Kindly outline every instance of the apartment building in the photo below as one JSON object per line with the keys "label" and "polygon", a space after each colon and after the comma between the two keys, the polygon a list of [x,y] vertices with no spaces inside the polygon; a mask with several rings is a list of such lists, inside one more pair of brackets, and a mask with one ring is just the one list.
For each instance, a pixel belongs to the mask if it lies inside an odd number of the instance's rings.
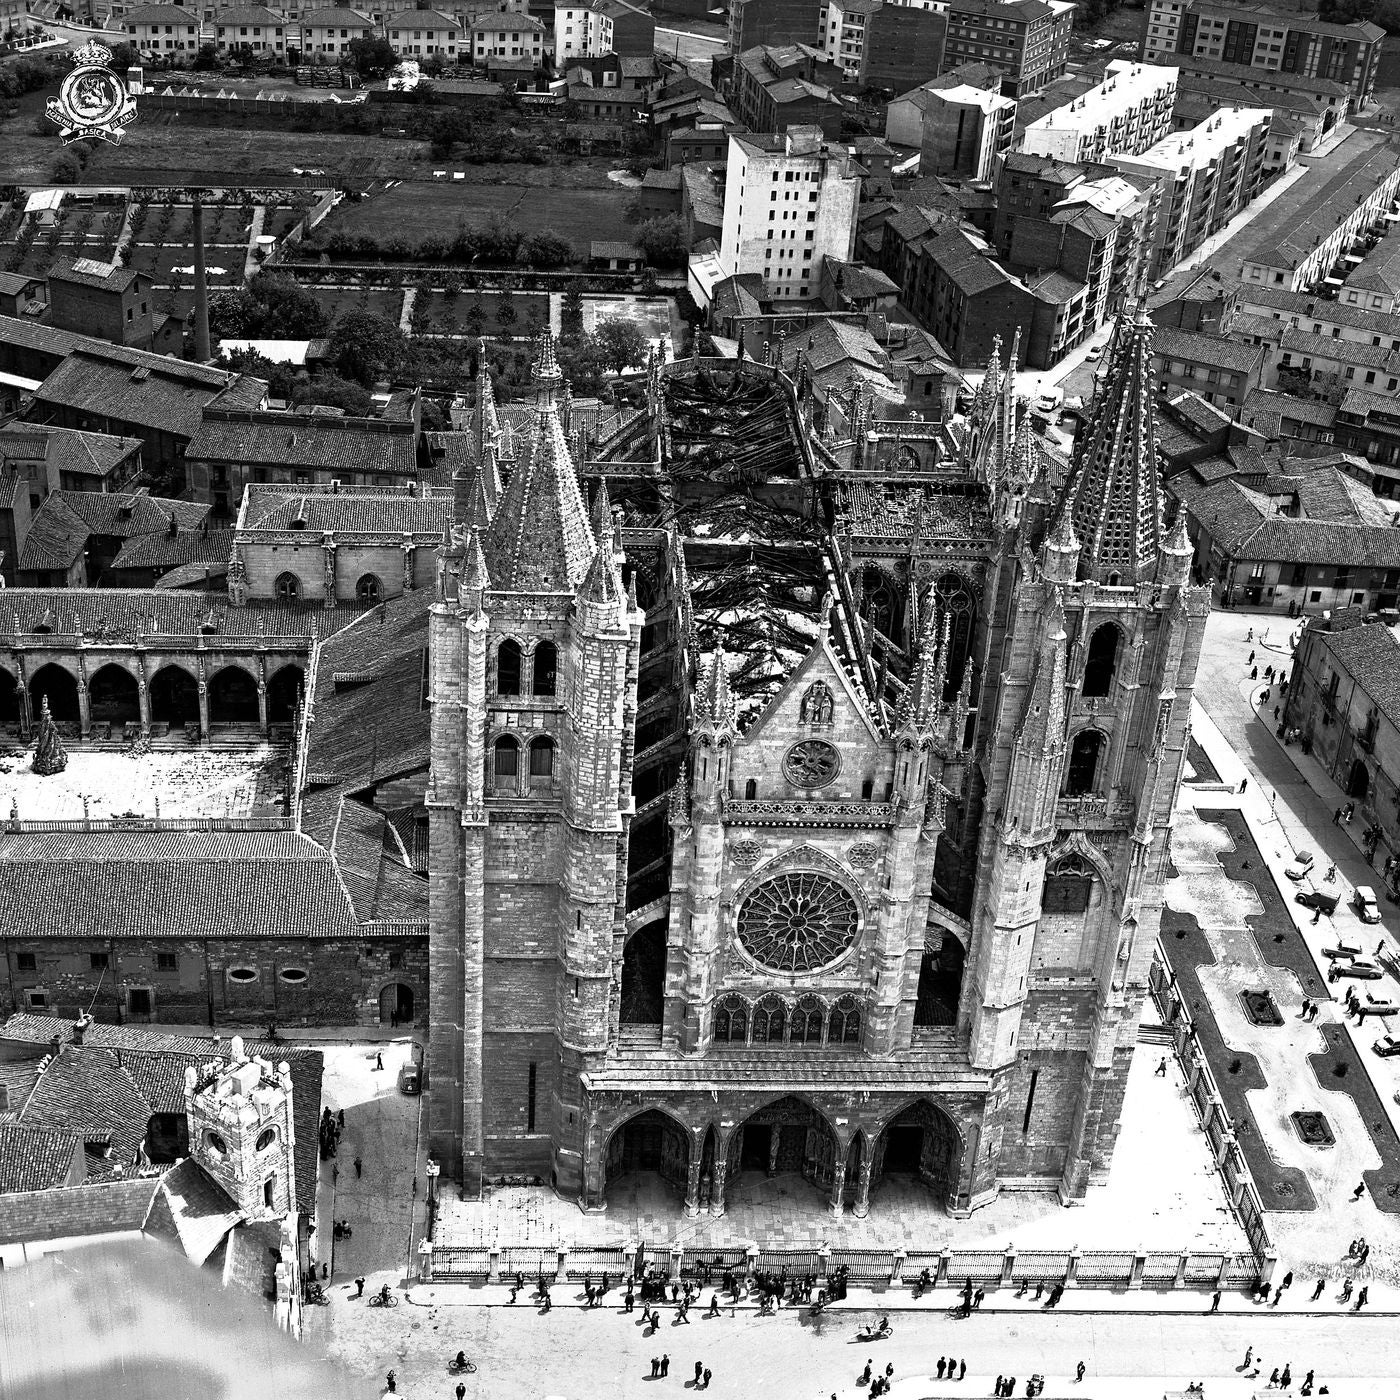
{"label": "apartment building", "polygon": [[349,54],[352,41],[375,35],[377,27],[372,19],[351,9],[339,7],[303,11],[300,22],[303,54],[311,55],[343,56]]}
{"label": "apartment building", "polygon": [[178,5],[140,5],[122,16],[123,26],[133,47],[142,55],[158,55],[163,58],[181,59],[196,54],[200,46],[200,27],[197,13]]}
{"label": "apartment building", "polygon": [[1148,277],[1157,280],[1219,230],[1254,199],[1262,183],[1265,151],[1272,113],[1266,108],[1237,108],[1223,110],[1188,132],[1174,133],[1139,155],[1111,157],[1109,163],[1124,171],[1159,177],[1162,192],[1154,229]]}
{"label": "apartment building", "polygon": [[213,27],[213,41],[218,52],[225,53],[284,53],[287,47],[287,22],[283,15],[266,7],[255,5],[216,10]]}
{"label": "apartment building", "polygon": [[1147,0],[1143,34],[1143,58],[1149,62],[1176,63],[1180,55],[1235,66],[1333,80],[1346,86],[1354,102],[1366,101],[1373,91],[1384,31],[1370,22],[1331,23],[1308,14],[1225,0]]}
{"label": "apartment building", "polygon": [[779,134],[793,126],[819,126],[831,140],[839,135],[843,104],[833,87],[840,83],[840,70],[830,63],[822,50],[803,43],[778,46],[762,46],[744,52],[735,60],[726,97],[734,115],[754,132]]}
{"label": "apartment building", "polygon": [[946,12],[948,0],[827,0],[821,21],[819,43],[831,61],[839,66],[848,82],[897,93],[939,73],[947,27]]}
{"label": "apartment building", "polygon": [[824,30],[823,12],[825,7],[821,0],[729,0],[727,26],[727,53],[734,58],[757,46],[813,42]]}
{"label": "apartment building", "polygon": [[996,161],[1010,150],[1014,136],[1017,102],[982,88],[963,84],[946,88],[918,88],[891,102],[887,108],[886,139],[895,145],[916,146],[920,151],[919,173],[984,181],[995,178]]}
{"label": "apartment building", "polygon": [[982,62],[996,69],[1001,75],[1003,95],[1019,99],[1039,91],[1044,85],[1065,75],[1074,5],[1066,0],[950,0],[942,72],[966,63]]}
{"label": "apartment building", "polygon": [[655,23],[649,12],[628,0],[593,0],[589,5],[557,5],[554,11],[554,51],[559,68],[570,58],[599,56],[609,53],[624,55],[652,55],[655,43]]}
{"label": "apartment building", "polygon": [[1066,162],[1101,162],[1113,154],[1138,155],[1170,134],[1178,77],[1177,68],[1116,60],[1109,64],[1103,81],[1080,96],[1025,126],[1020,149]]}
{"label": "apartment building", "polygon": [[766,296],[774,300],[799,300],[817,297],[825,257],[851,261],[854,246],[860,182],[846,149],[829,144],[819,128],[795,127],[778,136],[734,135],[729,139],[720,256],[725,275],[762,274]]}
{"label": "apartment building", "polygon": [[478,15],[472,22],[469,34],[470,50],[474,60],[484,64],[491,58],[504,59],[530,59],[538,64],[544,59],[545,27],[541,21],[525,13],[494,13]]}
{"label": "apartment building", "polygon": [[434,10],[417,9],[396,13],[386,20],[386,38],[401,57],[419,59],[436,55],[455,63],[460,56],[465,59],[471,51],[468,32],[458,20],[449,15]]}
{"label": "apartment building", "polygon": [[1366,306],[1372,297],[1381,297],[1381,304],[1367,309],[1385,310],[1394,303],[1382,289],[1361,291],[1354,273],[1345,289],[1333,270],[1344,270],[1343,259],[1358,241],[1388,226],[1388,217],[1400,210],[1400,161],[1382,137],[1361,130],[1350,135],[1325,164],[1315,167],[1268,205],[1250,224],[1241,252],[1241,281],[1294,291],[1311,290],[1331,277],[1333,289],[1352,306]]}

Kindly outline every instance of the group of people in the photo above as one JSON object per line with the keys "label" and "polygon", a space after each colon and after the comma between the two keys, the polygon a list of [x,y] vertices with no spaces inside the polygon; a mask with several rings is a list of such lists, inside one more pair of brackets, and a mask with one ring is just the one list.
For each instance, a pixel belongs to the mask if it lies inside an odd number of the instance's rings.
{"label": "group of people", "polygon": [[334,1113],[326,1106],[321,1116],[318,1129],[319,1145],[319,1153],[321,1160],[329,1160],[336,1155],[345,1125],[345,1117],[343,1108]]}
{"label": "group of people", "polygon": [[891,1387],[894,1367],[892,1362],[887,1364],[883,1373],[874,1373],[873,1368],[873,1361],[868,1358],[864,1369],[856,1382],[860,1385],[869,1385],[872,1399],[886,1393]]}

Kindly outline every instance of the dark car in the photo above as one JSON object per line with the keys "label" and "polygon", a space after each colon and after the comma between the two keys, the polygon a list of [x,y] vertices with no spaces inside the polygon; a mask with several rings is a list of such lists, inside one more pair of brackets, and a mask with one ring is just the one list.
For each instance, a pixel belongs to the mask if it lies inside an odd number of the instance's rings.
{"label": "dark car", "polygon": [[1369,959],[1355,958],[1348,961],[1334,963],[1329,969],[1327,975],[1330,983],[1346,976],[1363,980],[1378,980],[1384,976],[1384,970],[1379,964]]}
{"label": "dark car", "polygon": [[408,1062],[401,1067],[398,1074],[398,1087],[401,1093],[412,1096],[422,1094],[422,1066],[416,1062]]}
{"label": "dark car", "polygon": [[1339,902],[1339,895],[1326,890],[1308,890],[1295,893],[1295,901],[1307,907],[1320,910],[1325,914],[1331,915],[1335,910]]}

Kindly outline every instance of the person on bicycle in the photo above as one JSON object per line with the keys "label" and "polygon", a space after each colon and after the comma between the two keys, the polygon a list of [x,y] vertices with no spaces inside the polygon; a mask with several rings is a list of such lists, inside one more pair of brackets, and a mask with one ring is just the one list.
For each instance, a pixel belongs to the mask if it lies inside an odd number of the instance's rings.
{"label": "person on bicycle", "polygon": [[459,1370],[464,1372],[467,1368],[468,1364],[464,1351],[460,1350],[456,1355],[453,1365]]}

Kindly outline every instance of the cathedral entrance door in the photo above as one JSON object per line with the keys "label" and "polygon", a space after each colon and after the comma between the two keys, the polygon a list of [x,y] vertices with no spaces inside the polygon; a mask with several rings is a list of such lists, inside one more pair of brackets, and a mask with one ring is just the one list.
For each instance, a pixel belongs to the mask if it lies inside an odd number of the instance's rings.
{"label": "cathedral entrance door", "polygon": [[653,1172],[669,1185],[685,1190],[690,1146],[688,1134],[669,1115],[659,1110],[649,1110],[630,1120],[614,1132],[608,1143],[605,1159],[605,1178],[609,1186],[620,1176],[636,1172]]}
{"label": "cathedral entrance door", "polygon": [[414,1017],[414,996],[412,988],[402,983],[393,983],[381,990],[379,1001],[379,1017],[381,1024],[395,1026],[412,1024]]}
{"label": "cathedral entrance door", "polygon": [[872,1157],[872,1179],[881,1179],[901,1175],[921,1180],[944,1204],[955,1189],[962,1153],[962,1140],[957,1128],[945,1112],[926,1099],[911,1105],[898,1114],[883,1130]]}
{"label": "cathedral entrance door", "polygon": [[774,1124],[747,1124],[740,1130],[742,1139],[740,1163],[741,1170],[755,1170],[767,1173],[774,1130]]}

